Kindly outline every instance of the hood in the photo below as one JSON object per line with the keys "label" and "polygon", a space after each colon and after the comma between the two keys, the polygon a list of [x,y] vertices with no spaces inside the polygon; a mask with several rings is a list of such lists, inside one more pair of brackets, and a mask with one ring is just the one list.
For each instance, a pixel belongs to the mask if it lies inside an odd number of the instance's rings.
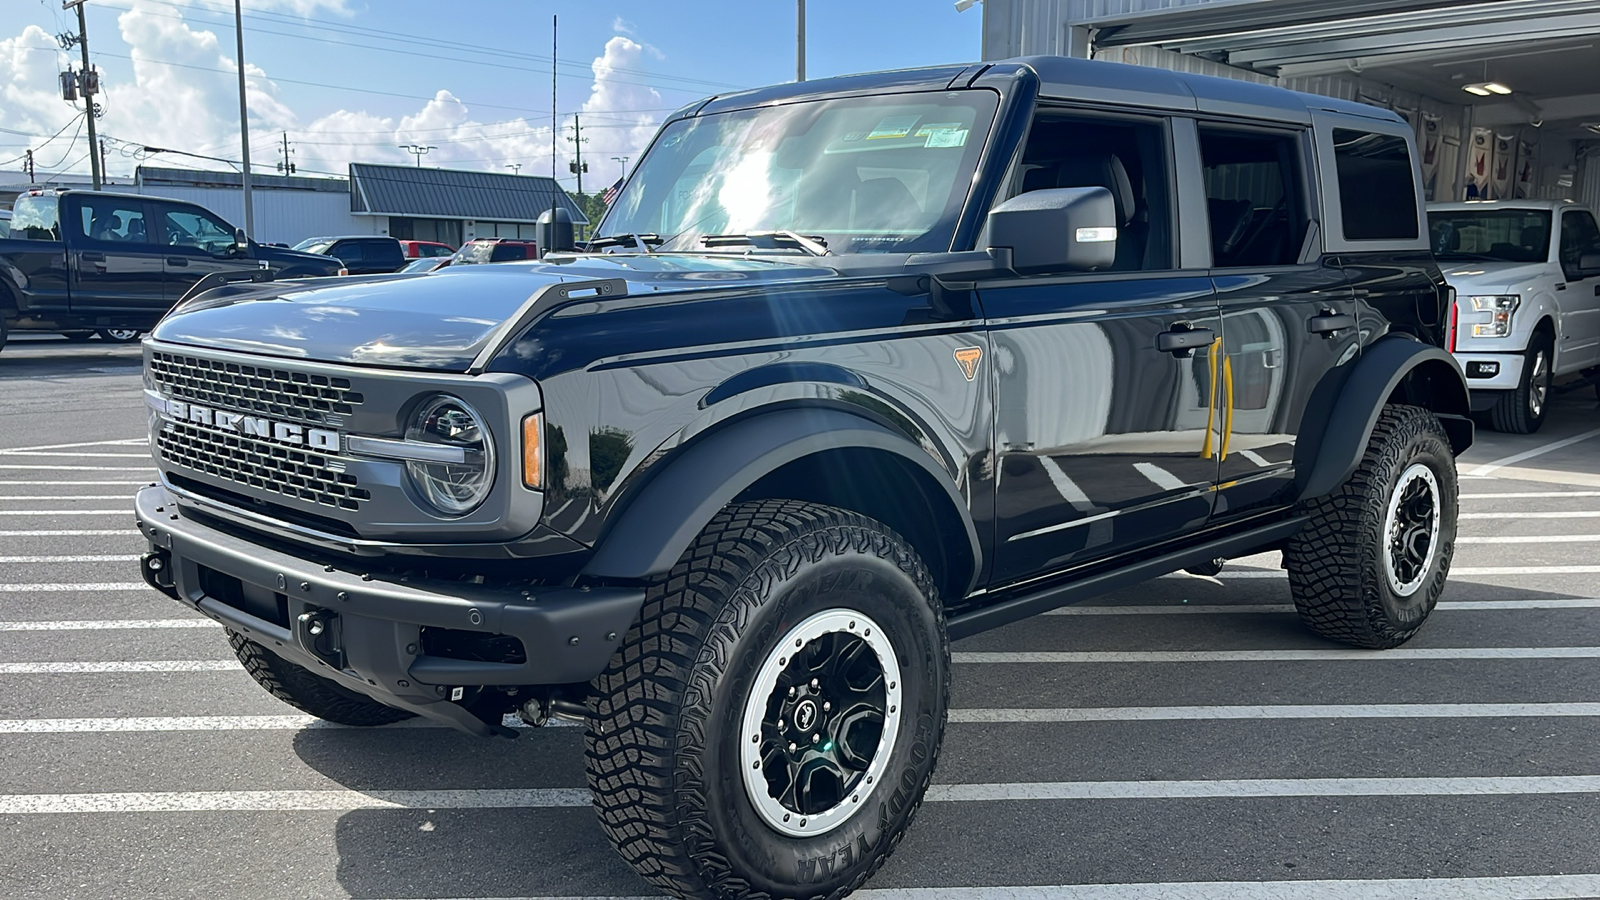
{"label": "hood", "polygon": [[1442,267],[1445,279],[1456,291],[1458,296],[1497,294],[1524,293],[1531,283],[1548,275],[1553,266],[1549,263],[1496,262],[1488,261],[1453,262],[1449,267]]}
{"label": "hood", "polygon": [[333,260],[325,255],[309,253],[289,248],[264,245],[257,245],[253,248],[254,258],[290,263],[297,262],[306,262],[321,265],[327,265]]}
{"label": "hood", "polygon": [[359,365],[464,372],[498,326],[514,315],[537,290],[554,282],[623,277],[631,294],[712,287],[733,287],[836,276],[831,269],[779,259],[678,255],[616,255],[575,256],[562,262],[520,262],[452,267],[425,274],[292,281],[227,287],[175,308],[151,333],[155,340],[272,356]]}

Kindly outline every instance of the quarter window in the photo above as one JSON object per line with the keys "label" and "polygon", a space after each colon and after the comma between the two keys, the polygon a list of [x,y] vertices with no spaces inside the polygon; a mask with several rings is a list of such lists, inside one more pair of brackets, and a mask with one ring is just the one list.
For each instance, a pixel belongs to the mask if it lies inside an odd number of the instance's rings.
{"label": "quarter window", "polygon": [[1300,135],[1201,127],[1199,133],[1214,267],[1225,268],[1291,265],[1297,262],[1309,221],[1300,174]]}
{"label": "quarter window", "polygon": [[1402,137],[1364,132],[1350,129],[1333,129],[1333,139],[1344,237],[1348,240],[1411,240],[1418,237],[1418,216],[1413,168],[1406,141]]}

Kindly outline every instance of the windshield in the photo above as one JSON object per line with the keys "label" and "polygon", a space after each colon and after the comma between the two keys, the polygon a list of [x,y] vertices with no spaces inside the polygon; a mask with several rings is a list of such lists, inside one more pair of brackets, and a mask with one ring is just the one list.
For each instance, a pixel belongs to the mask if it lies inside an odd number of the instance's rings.
{"label": "windshield", "polygon": [[335,241],[324,239],[311,239],[295,245],[292,249],[309,253],[325,255],[327,251]]}
{"label": "windshield", "polygon": [[1479,210],[1442,210],[1429,212],[1430,246],[1437,257],[1444,259],[1484,259],[1510,262],[1542,262],[1547,261],[1551,228],[1551,213],[1547,210],[1504,208],[1487,208]]}
{"label": "windshield", "polygon": [[58,217],[58,197],[54,195],[19,195],[14,204],[10,229],[12,238],[51,241],[61,241]]}
{"label": "windshield", "polygon": [[[822,239],[832,253],[947,251],[996,107],[995,95],[984,90],[819,100],[679,120],[666,126],[631,176],[596,232],[600,235],[659,235],[658,251],[706,251],[707,236],[784,231]],[[732,252],[747,252],[752,247],[716,242]]]}

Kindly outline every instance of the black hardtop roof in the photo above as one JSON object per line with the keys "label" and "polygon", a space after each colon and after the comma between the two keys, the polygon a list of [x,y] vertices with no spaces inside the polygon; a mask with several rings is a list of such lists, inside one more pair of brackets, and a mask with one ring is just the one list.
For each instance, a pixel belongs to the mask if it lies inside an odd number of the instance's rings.
{"label": "black hardtop roof", "polygon": [[1394,122],[1404,121],[1396,113],[1379,107],[1252,82],[1121,63],[1054,56],[1029,56],[976,64],[940,66],[860,74],[779,85],[715,97],[684,108],[679,115],[719,112],[809,97],[876,94],[960,88],[981,82],[985,77],[1004,76],[1030,69],[1039,79],[1039,95],[1045,98],[1109,103],[1179,111],[1192,111],[1277,121],[1309,122],[1312,110],[1324,110]]}

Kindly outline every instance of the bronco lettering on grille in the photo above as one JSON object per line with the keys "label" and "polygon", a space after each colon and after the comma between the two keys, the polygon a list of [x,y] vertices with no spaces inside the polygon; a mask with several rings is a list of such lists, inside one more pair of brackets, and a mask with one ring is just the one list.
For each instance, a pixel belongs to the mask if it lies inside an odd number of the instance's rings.
{"label": "bronco lettering on grille", "polygon": [[339,432],[271,420],[266,418],[216,409],[170,398],[166,404],[167,415],[174,420],[190,422],[253,437],[270,439],[283,443],[336,453],[342,448]]}

